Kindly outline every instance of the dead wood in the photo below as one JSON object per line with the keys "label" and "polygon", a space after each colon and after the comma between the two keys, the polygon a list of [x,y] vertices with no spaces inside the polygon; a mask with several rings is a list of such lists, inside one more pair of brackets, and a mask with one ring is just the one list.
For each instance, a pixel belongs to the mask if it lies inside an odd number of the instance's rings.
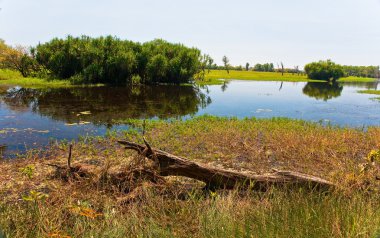
{"label": "dead wood", "polygon": [[[125,193],[129,193],[144,183],[159,184],[164,184],[165,182],[164,178],[158,175],[156,171],[149,168],[135,166],[116,171],[108,171],[108,169],[98,172],[100,171],[92,166],[86,165],[72,165],[71,161],[72,159],[72,149],[73,147],[70,143],[69,148],[69,154],[67,160],[66,166],[58,164],[46,164],[55,168],[55,172],[54,177],[62,180],[66,182],[80,182],[86,180],[91,181],[91,184],[102,187],[106,190],[111,190]],[[143,154],[150,153],[154,153],[148,145],[145,151],[140,152]]]}
{"label": "dead wood", "polygon": [[136,169],[131,169],[123,171],[115,172],[109,172],[102,174],[99,180],[100,184],[105,188],[112,188],[110,187],[116,188],[117,191],[124,193],[129,193],[139,186],[143,183],[158,184],[165,184],[165,179],[157,174],[155,171],[150,170],[146,168],[134,168]]}
{"label": "dead wood", "polygon": [[248,187],[254,190],[264,190],[271,186],[298,186],[314,189],[328,189],[334,187],[334,184],[321,178],[293,171],[276,171],[273,173],[260,175],[256,175],[233,171],[211,167],[210,166],[194,162],[188,159],[174,155],[164,151],[152,148],[144,138],[145,145],[141,145],[133,142],[125,141],[118,141],[120,144],[124,145],[126,149],[133,150],[158,164],[158,173],[162,176],[182,176],[202,181],[210,188],[216,189],[217,188],[231,189],[237,187]]}

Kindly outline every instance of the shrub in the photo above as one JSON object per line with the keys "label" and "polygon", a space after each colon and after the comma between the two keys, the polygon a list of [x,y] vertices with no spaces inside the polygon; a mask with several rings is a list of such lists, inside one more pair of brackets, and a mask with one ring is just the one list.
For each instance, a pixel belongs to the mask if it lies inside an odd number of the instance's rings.
{"label": "shrub", "polygon": [[305,66],[305,71],[308,76],[309,79],[319,80],[334,81],[344,76],[343,66],[336,64],[330,60],[326,60],[328,61],[324,61],[314,62],[310,63]]}
{"label": "shrub", "polygon": [[173,83],[177,84],[190,82],[195,74],[199,72],[201,64],[201,54],[199,50],[195,48],[189,48],[181,44],[175,44],[167,42],[163,40],[156,40],[142,44],[109,36],[105,37],[93,38],[85,36],[75,38],[69,35],[66,39],[54,39],[49,42],[36,46],[36,58],[39,63],[51,72],[54,77],[61,79],[71,78],[72,81],[84,83],[93,83],[116,84],[121,85],[134,82],[133,76],[139,76],[141,83]]}

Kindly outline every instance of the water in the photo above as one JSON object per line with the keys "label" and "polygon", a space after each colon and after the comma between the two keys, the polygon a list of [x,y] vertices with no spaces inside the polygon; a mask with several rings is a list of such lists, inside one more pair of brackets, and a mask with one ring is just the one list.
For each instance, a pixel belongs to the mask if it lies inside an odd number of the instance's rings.
{"label": "water", "polygon": [[51,140],[76,139],[80,136],[91,135],[104,135],[108,130],[128,129],[127,125],[119,122],[127,119],[158,118],[162,119],[181,118],[187,118],[198,115],[209,114],[220,116],[253,117],[263,118],[274,117],[287,117],[345,126],[358,127],[374,125],[380,125],[380,101],[372,99],[374,95],[359,94],[356,90],[367,89],[374,89],[378,88],[378,83],[348,84],[304,83],[240,81],[236,80],[220,86],[208,86],[204,88],[198,88],[190,86],[138,86],[130,88],[97,87],[87,88],[55,89],[28,89],[17,87],[0,87],[0,147],[6,156],[24,152],[26,149],[46,146]]}

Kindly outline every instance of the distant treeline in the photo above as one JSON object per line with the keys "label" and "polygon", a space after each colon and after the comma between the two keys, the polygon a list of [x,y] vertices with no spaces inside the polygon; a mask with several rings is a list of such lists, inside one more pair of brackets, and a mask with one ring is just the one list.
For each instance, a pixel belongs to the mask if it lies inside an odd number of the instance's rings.
{"label": "distant treeline", "polygon": [[[236,66],[229,65],[228,68],[230,70],[234,70],[241,71],[246,70],[262,72],[275,72],[275,69],[273,63],[266,63],[264,64],[257,64],[253,66],[255,67],[243,67],[242,65]],[[215,70],[226,70],[227,67],[222,65],[221,65],[214,64],[209,67],[207,67],[208,69]]]}
{"label": "distant treeline", "polygon": [[293,68],[283,68],[279,66],[276,69],[273,63],[266,63],[262,64],[258,63],[253,66],[254,67],[249,67],[250,63],[246,63],[245,68],[241,65],[237,66],[228,65],[228,66],[213,64],[207,67],[206,68],[210,70],[227,70],[227,67],[229,70],[246,71],[267,72],[276,72],[293,73],[302,73],[302,72],[297,65]]}
{"label": "distant treeline", "polygon": [[247,70],[265,72],[273,72],[275,71],[273,63],[266,63],[264,64],[257,64],[253,67],[243,67],[242,65],[234,66],[231,65],[227,66],[221,65],[213,64],[205,68],[215,70],[226,70],[228,66],[228,69],[231,70],[235,70],[240,71]]}
{"label": "distant treeline", "polygon": [[342,65],[345,76],[352,76],[363,77],[376,78],[380,78],[380,71],[379,66],[352,66]]}
{"label": "distant treeline", "polygon": [[[45,74],[51,77],[59,79],[68,79],[78,83],[89,83],[93,84],[97,83],[112,84],[143,83],[170,83],[177,84],[190,82],[204,67],[211,59],[209,56],[201,54],[200,50],[187,47],[181,44],[175,44],[162,40],[154,40],[149,42],[143,43],[134,42],[117,38],[112,36],[93,38],[87,36],[75,37],[69,36],[65,39],[60,39],[56,38],[44,44],[40,44],[29,51],[25,49],[21,51],[15,48],[9,47],[9,51],[14,51],[12,56],[7,57],[7,53],[2,55],[0,47],[0,60],[2,59],[7,63],[2,65],[9,68],[13,68],[19,71],[25,76],[29,76]],[[17,58],[19,55],[20,62],[25,61],[24,65],[20,67],[25,69],[21,70],[11,62],[6,62],[13,58]]]}
{"label": "distant treeline", "polygon": [[254,71],[263,72],[273,72],[275,71],[274,64],[272,63],[266,63],[264,64],[256,64],[253,68]]}
{"label": "distant treeline", "polygon": [[330,60],[325,61],[321,60],[321,61],[309,63],[310,64],[305,65],[305,71],[308,76],[308,78],[312,79],[321,80],[336,80],[342,77],[354,76],[359,77],[380,78],[380,71],[379,66],[343,66],[335,63]]}
{"label": "distant treeline", "polygon": [[[262,64],[258,63],[253,66],[254,67],[250,67],[248,62],[245,67],[241,66],[242,65],[236,66],[228,65],[227,67],[214,64],[206,68],[214,70],[226,70],[228,66],[228,70],[246,71],[269,72],[280,72],[296,74],[305,73],[305,71],[300,69],[297,65],[293,68],[286,68],[277,64],[276,68],[273,63],[266,63]],[[338,65],[334,63],[335,67],[342,71],[342,76],[339,74],[339,77],[347,77],[352,76],[361,77],[376,78],[380,78],[380,70],[379,66],[358,66]],[[321,61],[317,64],[324,64],[332,61]],[[320,78],[324,78],[323,74]],[[305,69],[309,67],[306,66]],[[310,70],[310,65],[309,68]]]}

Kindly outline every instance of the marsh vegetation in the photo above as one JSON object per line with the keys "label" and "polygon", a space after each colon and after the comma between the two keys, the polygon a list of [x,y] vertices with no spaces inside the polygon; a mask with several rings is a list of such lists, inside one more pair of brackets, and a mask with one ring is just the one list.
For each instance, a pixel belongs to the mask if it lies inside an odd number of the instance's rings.
{"label": "marsh vegetation", "polygon": [[339,184],[337,191],[323,192],[274,188],[265,192],[230,191],[222,190],[202,192],[202,184],[189,180],[173,177],[158,184],[143,179],[129,181],[127,193],[116,186],[111,186],[107,180],[80,179],[70,183],[54,176],[54,168],[46,165],[50,163],[66,163],[69,143],[58,144],[45,151],[28,153],[23,160],[12,162],[1,162],[0,194],[3,198],[0,203],[0,225],[2,232],[11,237],[44,237],[48,236],[87,237],[95,236],[108,237],[138,236],[143,237],[188,237],[189,233],[194,237],[372,237],[378,235],[380,218],[378,199],[379,182],[376,178],[379,167],[375,149],[380,145],[380,130],[376,126],[365,131],[356,129],[329,127],[302,121],[283,119],[247,119],[243,120],[213,117],[208,116],[186,121],[152,121],[132,120],[128,123],[136,129],[121,132],[104,138],[88,138],[73,145],[73,165],[81,164],[92,168],[100,178],[115,171],[127,171],[138,166],[150,166],[147,162],[136,164],[136,154],[124,150],[116,141],[120,138],[141,142],[141,128],[145,126],[145,136],[152,145],[196,161],[235,170],[263,174],[274,168],[295,170],[324,177]]}

